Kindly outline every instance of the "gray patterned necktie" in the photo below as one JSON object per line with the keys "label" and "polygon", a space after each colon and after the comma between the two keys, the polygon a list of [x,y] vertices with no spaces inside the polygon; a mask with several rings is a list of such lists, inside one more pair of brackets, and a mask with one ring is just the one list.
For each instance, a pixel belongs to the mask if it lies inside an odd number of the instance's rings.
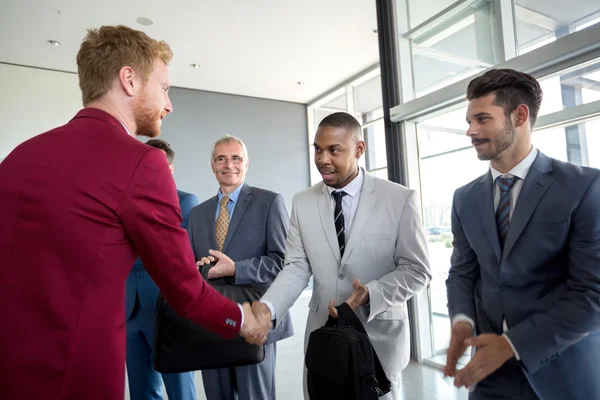
{"label": "gray patterned necktie", "polygon": [[501,247],[503,248],[506,238],[510,222],[510,211],[511,207],[510,202],[510,191],[519,178],[517,177],[498,177],[496,180],[500,193],[500,198],[496,213],[496,221]]}

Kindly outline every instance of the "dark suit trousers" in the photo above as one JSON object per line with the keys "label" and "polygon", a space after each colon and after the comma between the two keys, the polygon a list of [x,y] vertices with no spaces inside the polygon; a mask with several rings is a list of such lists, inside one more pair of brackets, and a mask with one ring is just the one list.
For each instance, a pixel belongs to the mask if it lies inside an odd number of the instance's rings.
{"label": "dark suit trousers", "polygon": [[507,362],[499,369],[487,378],[477,384],[473,392],[469,393],[469,400],[539,400],[538,396],[534,392],[518,362],[513,358]]}
{"label": "dark suit trousers", "polygon": [[273,343],[265,345],[265,357],[262,363],[255,365],[240,367],[235,368],[237,391],[231,386],[232,378],[228,368],[208,370],[202,371],[203,384],[207,400],[276,400],[275,376],[276,354],[276,343]]}

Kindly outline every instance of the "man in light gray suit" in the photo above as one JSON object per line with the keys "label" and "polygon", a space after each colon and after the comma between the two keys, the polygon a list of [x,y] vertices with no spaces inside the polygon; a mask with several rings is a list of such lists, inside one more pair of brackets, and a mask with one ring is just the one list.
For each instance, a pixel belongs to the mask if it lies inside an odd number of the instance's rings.
{"label": "man in light gray suit", "polygon": [[[455,191],[452,213],[453,249],[447,286],[449,311],[453,326],[445,374],[455,377],[455,385],[471,387],[469,399],[572,400],[600,399],[600,330],[600,171],[565,163],[548,157],[531,146],[531,134],[542,99],[542,90],[534,77],[512,70],[491,70],[470,82],[468,89],[467,134],[471,139],[480,160],[490,160],[490,172]],[[456,362],[468,345],[478,348],[465,368],[456,372]]]}
{"label": "man in light gray suit", "polygon": [[348,113],[334,113],[321,121],[314,140],[315,161],[324,181],[295,195],[287,242],[285,266],[261,301],[254,304],[252,309],[263,319],[274,319],[276,327],[314,276],[314,282],[305,338],[305,349],[311,332],[325,324],[328,317],[328,305],[332,300],[336,305],[346,300],[355,311],[363,324],[381,361],[386,374],[392,383],[392,391],[381,399],[398,399],[399,373],[409,362],[409,326],[406,301],[427,284],[431,277],[427,256],[425,235],[419,210],[419,202],[416,192],[394,183],[371,176],[357,165],[365,150],[360,123]]}
{"label": "man in light gray suit", "polygon": [[[218,195],[191,209],[187,228],[199,268],[205,268],[213,261],[217,260],[216,264],[208,270],[208,279],[230,277],[234,284],[250,284],[267,288],[283,267],[288,221],[288,216],[282,196],[276,193],[250,186],[244,182],[249,163],[246,146],[240,139],[227,135],[215,142],[212,152],[211,165],[219,185]],[[207,400],[276,400],[275,384],[276,342],[293,335],[291,318],[288,314],[281,321],[281,325],[269,333],[265,346],[265,360],[257,365],[201,371]]]}

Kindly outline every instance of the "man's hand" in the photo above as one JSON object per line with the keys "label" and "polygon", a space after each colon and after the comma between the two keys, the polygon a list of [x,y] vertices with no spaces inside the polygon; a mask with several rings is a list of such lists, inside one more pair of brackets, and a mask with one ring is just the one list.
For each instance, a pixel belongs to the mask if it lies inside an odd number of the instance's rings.
{"label": "man's hand", "polygon": [[515,355],[508,341],[505,336],[494,334],[483,334],[476,337],[467,339],[466,344],[477,348],[475,355],[467,365],[461,370],[456,373],[454,383],[456,387],[464,386],[468,388],[484,379],[494,372]]}
{"label": "man's hand", "polygon": [[262,327],[267,329],[267,331],[271,329],[272,325],[272,316],[270,311],[267,305],[258,301],[257,301],[252,304],[252,310],[259,323]]}
{"label": "man's hand", "polygon": [[217,259],[217,263],[208,271],[208,279],[220,278],[230,276],[235,276],[235,262],[225,254],[219,251],[210,249],[209,252],[210,256],[203,257],[195,264],[200,268],[204,265],[209,264]]}
{"label": "man's hand", "polygon": [[259,323],[255,316],[249,303],[244,303],[242,306],[244,313],[244,323],[240,331],[240,334],[248,343],[256,345],[262,345],[266,341],[268,332],[271,326],[264,326]]}
{"label": "man's hand", "polygon": [[[353,283],[354,290],[352,294],[346,302],[350,307],[354,310],[360,306],[367,303],[369,300],[369,293],[368,288],[364,285],[360,283],[360,280],[356,279]],[[332,317],[337,318],[338,316],[337,310],[335,308],[334,304],[335,304],[334,300],[331,300],[328,307],[329,313]]]}
{"label": "man's hand", "polygon": [[447,353],[447,363],[443,370],[445,376],[455,377],[456,372],[456,365],[459,359],[464,353],[467,347],[466,340],[473,337],[473,328],[470,323],[464,321],[460,321],[453,326],[451,335],[450,344]]}
{"label": "man's hand", "polygon": [[203,257],[198,261],[196,263],[196,267],[197,265],[198,269],[201,269],[202,266],[207,265],[213,262],[214,262],[215,258],[212,256],[206,256],[208,257]]}

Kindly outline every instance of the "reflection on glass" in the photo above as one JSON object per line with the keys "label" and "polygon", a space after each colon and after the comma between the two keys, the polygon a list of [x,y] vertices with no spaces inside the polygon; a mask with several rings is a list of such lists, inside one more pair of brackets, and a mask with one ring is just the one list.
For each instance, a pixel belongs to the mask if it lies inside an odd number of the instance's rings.
{"label": "reflection on glass", "polygon": [[554,2],[550,3],[537,0],[516,0],[515,4],[518,50],[519,54],[524,54],[537,48],[554,41],[558,38],[583,29],[600,22],[600,3],[596,0],[572,0],[568,2]]}
{"label": "reflection on glass", "polygon": [[464,10],[450,17],[445,21],[413,38],[412,43],[415,90],[417,97],[436,90],[449,84],[475,74],[493,65],[496,60],[495,48],[493,44],[492,19],[492,10],[489,2],[481,1]]}

